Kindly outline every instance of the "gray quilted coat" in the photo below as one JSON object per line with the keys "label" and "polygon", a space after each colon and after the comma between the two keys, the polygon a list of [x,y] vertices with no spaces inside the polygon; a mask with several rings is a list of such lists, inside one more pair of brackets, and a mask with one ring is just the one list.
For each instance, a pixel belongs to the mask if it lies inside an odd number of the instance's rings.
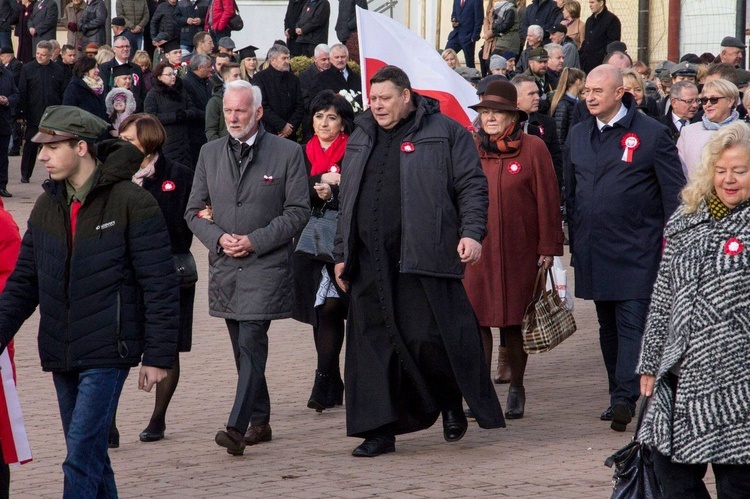
{"label": "gray quilted coat", "polygon": [[[639,435],[642,443],[649,444],[678,463],[750,464],[750,208],[740,208],[717,222],[704,205],[694,214],[685,214],[680,210],[670,219],[665,231],[667,242],[655,285],[643,343],[638,373],[657,376],[654,393]],[[677,391],[673,393],[667,378],[668,371],[679,362],[680,367]]]}
{"label": "gray quilted coat", "polygon": [[[304,228],[310,213],[308,180],[302,148],[296,143],[265,132],[261,126],[254,147],[253,158],[241,175],[229,147],[230,135],[213,141],[202,147],[196,168],[193,185],[185,216],[191,230],[209,250],[209,312],[212,316],[237,320],[269,320],[291,317],[292,298],[290,261],[293,248],[292,239]],[[229,257],[219,250],[218,240],[225,233],[247,235],[254,248],[252,253],[242,258]],[[197,217],[198,212],[211,204],[213,211],[213,222]]]}

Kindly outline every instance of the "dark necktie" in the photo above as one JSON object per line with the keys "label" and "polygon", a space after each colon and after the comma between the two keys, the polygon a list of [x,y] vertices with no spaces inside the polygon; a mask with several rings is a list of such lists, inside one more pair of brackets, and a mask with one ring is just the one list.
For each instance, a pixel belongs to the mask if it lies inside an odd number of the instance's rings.
{"label": "dark necktie", "polygon": [[679,119],[680,127],[679,131],[680,131],[686,126],[687,122],[687,120],[685,119]]}

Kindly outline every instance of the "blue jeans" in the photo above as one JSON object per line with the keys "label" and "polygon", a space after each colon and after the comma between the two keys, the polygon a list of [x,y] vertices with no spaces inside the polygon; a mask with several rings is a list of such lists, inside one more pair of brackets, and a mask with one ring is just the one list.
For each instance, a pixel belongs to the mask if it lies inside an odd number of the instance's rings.
{"label": "blue jeans", "polygon": [[13,33],[10,30],[6,31],[0,31],[0,48],[5,47],[12,47],[11,38],[11,33]]}
{"label": "blue jeans", "polygon": [[[130,51],[133,53],[137,50],[141,50],[143,47],[143,34],[141,33],[139,34],[134,34],[137,46]],[[145,29],[149,29],[148,27]]]}
{"label": "blue jeans", "polygon": [[53,373],[53,379],[56,389],[68,454],[62,466],[64,474],[64,499],[105,498],[118,498],[113,472],[108,454],[108,435],[110,423],[117,406],[124,383],[130,369],[106,368],[94,368],[72,373]]}

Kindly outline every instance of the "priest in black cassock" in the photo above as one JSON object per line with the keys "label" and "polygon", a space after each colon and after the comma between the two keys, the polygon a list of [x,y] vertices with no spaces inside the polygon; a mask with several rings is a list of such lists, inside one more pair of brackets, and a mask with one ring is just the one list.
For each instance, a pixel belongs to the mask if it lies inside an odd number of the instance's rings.
{"label": "priest in black cassock", "polygon": [[345,385],[348,435],[366,439],[353,452],[353,456],[372,457],[395,450],[395,435],[428,428],[442,415],[444,438],[450,442],[460,440],[468,428],[461,403],[464,398],[482,428],[498,428],[506,425],[484,358],[477,321],[461,282],[465,265],[479,260],[487,219],[488,189],[472,137],[460,124],[440,113],[438,101],[413,93],[406,73],[394,66],[385,66],[371,78],[370,108],[356,119],[358,127],[349,139],[342,167],[335,275],[341,288],[350,292],[346,353]]}

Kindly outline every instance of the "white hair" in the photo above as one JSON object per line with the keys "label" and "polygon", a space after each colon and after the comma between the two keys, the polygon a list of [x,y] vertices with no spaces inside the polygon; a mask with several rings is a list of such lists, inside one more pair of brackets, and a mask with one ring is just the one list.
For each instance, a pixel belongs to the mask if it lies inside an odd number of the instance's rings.
{"label": "white hair", "polygon": [[331,46],[331,52],[334,50],[342,50],[346,55],[348,59],[349,56],[349,50],[344,44],[338,43]]}
{"label": "white hair", "polygon": [[224,98],[226,98],[227,94],[233,91],[238,92],[246,92],[252,95],[252,104],[253,112],[256,112],[262,106],[262,93],[260,88],[251,84],[251,83],[244,80],[237,80],[232,82],[227,83],[224,94]]}
{"label": "white hair", "polygon": [[322,54],[330,54],[330,48],[327,44],[321,43],[316,46],[314,50],[314,57],[317,58]]}
{"label": "white hair", "polygon": [[553,50],[559,50],[563,52],[564,52],[563,46],[559,44],[554,43],[550,43],[546,45],[545,44],[544,49],[549,53],[547,54],[551,54]]}
{"label": "white hair", "polygon": [[543,38],[544,32],[542,27],[538,25],[530,25],[527,29],[527,34],[531,34],[540,38]]}

